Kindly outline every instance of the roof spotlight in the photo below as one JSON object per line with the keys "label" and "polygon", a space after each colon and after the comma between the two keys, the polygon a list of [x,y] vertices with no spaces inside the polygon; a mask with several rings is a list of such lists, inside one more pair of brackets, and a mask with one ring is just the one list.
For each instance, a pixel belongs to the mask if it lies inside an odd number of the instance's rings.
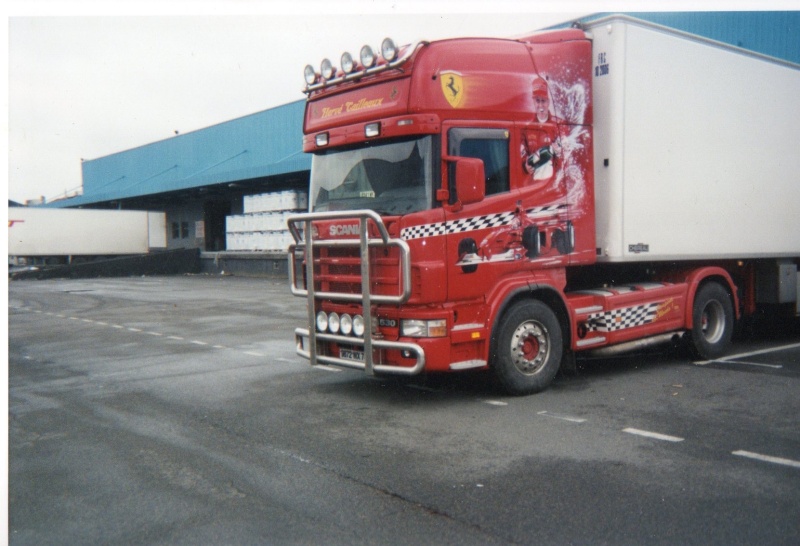
{"label": "roof spotlight", "polygon": [[321,63],[321,68],[320,72],[322,76],[326,81],[332,79],[335,73],[335,68],[332,63],[329,59],[325,58]]}
{"label": "roof spotlight", "polygon": [[349,52],[344,52],[341,57],[341,67],[344,72],[348,74],[354,71],[355,67],[355,63],[352,56]]}
{"label": "roof spotlight", "polygon": [[398,51],[397,47],[394,42],[391,38],[385,38],[381,45],[381,52],[382,56],[387,62],[391,62],[395,60],[398,55]]}
{"label": "roof spotlight", "polygon": [[304,76],[305,80],[308,85],[313,85],[317,80],[317,75],[312,65],[306,65],[304,72]]}
{"label": "roof spotlight", "polygon": [[361,64],[366,68],[370,68],[374,65],[376,61],[376,57],[372,49],[369,45],[364,45],[360,51],[360,56]]}

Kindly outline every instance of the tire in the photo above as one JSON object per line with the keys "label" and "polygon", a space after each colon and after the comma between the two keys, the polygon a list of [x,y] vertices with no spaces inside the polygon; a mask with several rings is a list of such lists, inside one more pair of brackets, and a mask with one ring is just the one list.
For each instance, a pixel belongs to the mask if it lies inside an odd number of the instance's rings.
{"label": "tire", "polygon": [[716,282],[710,282],[700,287],[695,296],[693,307],[693,326],[689,333],[689,347],[694,358],[709,360],[723,356],[730,343],[734,326],[733,307],[728,290]]}
{"label": "tire", "polygon": [[527,226],[523,229],[522,240],[522,244],[526,251],[526,257],[533,259],[539,255],[540,251],[540,246],[539,231],[537,226]]}
{"label": "tire", "polygon": [[558,371],[563,351],[561,326],[554,312],[544,303],[534,300],[526,300],[514,304],[505,314],[499,323],[494,345],[493,357],[491,368],[501,386],[507,393],[515,395],[525,395],[542,391],[549,386]]}

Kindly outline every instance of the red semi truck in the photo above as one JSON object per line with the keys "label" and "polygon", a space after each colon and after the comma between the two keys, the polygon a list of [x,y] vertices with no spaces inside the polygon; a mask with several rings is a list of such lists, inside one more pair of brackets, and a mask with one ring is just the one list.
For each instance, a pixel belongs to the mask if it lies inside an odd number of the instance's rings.
{"label": "red semi truck", "polygon": [[509,394],[528,394],[547,388],[561,365],[573,364],[576,353],[607,354],[684,337],[698,359],[720,358],[730,343],[735,321],[756,311],[763,304],[782,313],[797,314],[800,254],[800,154],[796,153],[800,137],[800,66],[622,16],[612,16],[580,27],[540,32],[521,39],[452,39],[397,47],[387,38],[378,56],[365,45],[359,62],[344,53],[340,69],[325,59],[319,72],[306,66],[304,150],[313,154],[308,212],[288,220],[296,243],[289,248],[291,290],[308,301],[308,325],[296,329],[297,352],[312,363],[362,369],[371,374],[412,374],[489,368]]}

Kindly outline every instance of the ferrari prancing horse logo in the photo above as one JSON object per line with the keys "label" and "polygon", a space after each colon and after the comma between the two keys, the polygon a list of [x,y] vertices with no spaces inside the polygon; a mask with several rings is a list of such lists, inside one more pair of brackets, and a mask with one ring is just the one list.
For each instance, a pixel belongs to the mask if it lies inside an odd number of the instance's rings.
{"label": "ferrari prancing horse logo", "polygon": [[464,91],[463,79],[460,73],[452,71],[446,71],[440,73],[441,88],[445,98],[453,108],[457,108],[463,103]]}

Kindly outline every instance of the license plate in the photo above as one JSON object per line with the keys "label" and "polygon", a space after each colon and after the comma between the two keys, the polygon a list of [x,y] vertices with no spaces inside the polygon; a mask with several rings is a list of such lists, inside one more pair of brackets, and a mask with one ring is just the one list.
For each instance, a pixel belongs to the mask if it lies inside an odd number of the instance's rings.
{"label": "license plate", "polygon": [[357,361],[362,362],[364,361],[364,352],[355,350],[347,349],[340,349],[339,354],[340,352],[340,358],[344,359]]}

